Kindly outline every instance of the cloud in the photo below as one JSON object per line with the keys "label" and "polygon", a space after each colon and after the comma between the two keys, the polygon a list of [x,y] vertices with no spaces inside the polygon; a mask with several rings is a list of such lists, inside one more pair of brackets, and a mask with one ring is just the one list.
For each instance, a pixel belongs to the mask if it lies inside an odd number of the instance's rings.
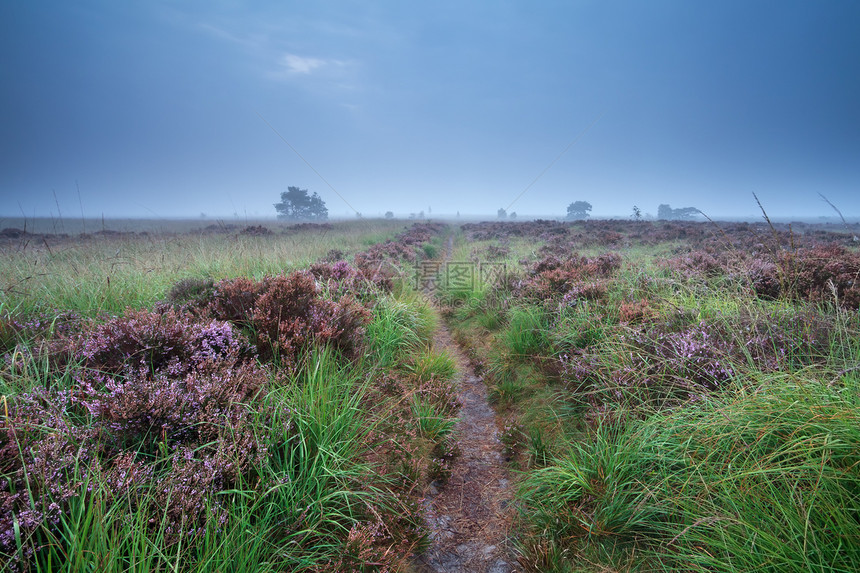
{"label": "cloud", "polygon": [[338,62],[332,60],[325,60],[317,58],[299,56],[294,54],[286,53],[281,57],[281,65],[284,70],[290,73],[301,74],[309,74],[315,69]]}
{"label": "cloud", "polygon": [[275,66],[268,71],[267,78],[278,81],[292,81],[300,78],[314,78],[304,84],[308,86],[314,85],[318,86],[325,85],[329,89],[335,88],[340,91],[354,91],[357,87],[355,81],[356,61],[303,56],[288,52],[282,52],[275,60]]}

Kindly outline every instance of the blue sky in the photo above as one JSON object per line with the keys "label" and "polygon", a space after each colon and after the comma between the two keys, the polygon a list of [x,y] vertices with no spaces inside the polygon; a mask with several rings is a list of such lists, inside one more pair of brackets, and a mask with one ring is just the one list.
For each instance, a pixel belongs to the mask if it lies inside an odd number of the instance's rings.
{"label": "blue sky", "polygon": [[755,192],[773,217],[816,217],[834,214],[817,194],[822,192],[848,216],[860,216],[860,3],[852,1],[649,1],[485,2],[313,1],[151,0],[5,1],[0,11],[0,215],[86,216],[269,216],[281,192],[294,185],[320,193],[333,216],[414,212],[494,214],[500,206],[524,214],[563,215],[570,201],[588,200],[595,216],[630,216],[634,204],[652,215],[660,203],[698,207],[713,217],[760,215],[751,193]]}

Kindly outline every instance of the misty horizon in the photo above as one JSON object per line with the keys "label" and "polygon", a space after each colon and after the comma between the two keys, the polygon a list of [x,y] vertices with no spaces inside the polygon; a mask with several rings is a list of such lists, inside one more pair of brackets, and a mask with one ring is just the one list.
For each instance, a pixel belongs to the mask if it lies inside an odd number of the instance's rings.
{"label": "misty horizon", "polygon": [[563,218],[569,202],[589,201],[592,218],[630,218],[634,205],[654,217],[660,204],[699,209],[714,219],[758,220],[762,216],[753,192],[773,219],[829,220],[837,216],[822,194],[849,219],[860,217],[860,35],[860,4],[738,1],[699,6],[681,2],[455,3],[425,5],[334,3],[288,6],[271,1],[254,4],[155,1],[117,4],[104,0],[38,1],[7,5],[0,35],[0,62],[6,79],[0,87],[0,216],[7,218],[199,218],[275,217],[274,204],[289,185],[319,193],[333,218],[418,213],[491,219],[498,208],[525,218]]}

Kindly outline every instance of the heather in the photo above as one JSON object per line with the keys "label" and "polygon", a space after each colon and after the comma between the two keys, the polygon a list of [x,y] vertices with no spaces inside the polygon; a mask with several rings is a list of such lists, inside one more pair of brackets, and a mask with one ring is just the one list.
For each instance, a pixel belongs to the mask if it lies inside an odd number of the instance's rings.
{"label": "heather", "polygon": [[[3,396],[0,447],[0,553],[11,570],[95,570],[410,571],[410,559],[426,547],[431,496],[460,478],[469,443],[456,421],[458,409],[455,354],[433,341],[443,319],[489,393],[504,460],[515,472],[517,517],[509,533],[523,571],[630,570],[857,570],[860,559],[857,407],[860,325],[856,299],[859,253],[850,233],[812,225],[627,221],[527,221],[468,224],[452,230],[433,223],[383,227],[334,224],[207,230],[192,240],[235,245],[236,259],[225,256],[201,272],[197,255],[171,259],[171,273],[139,267],[157,283],[146,295],[111,272],[99,276],[98,304],[86,294],[90,278],[81,272],[81,296],[64,308],[46,281],[44,301],[34,296],[38,278],[5,284],[0,309],[0,368]],[[448,262],[477,270],[469,289],[441,277],[415,292],[416,265]],[[165,237],[100,236],[85,239],[95,251],[133,240],[162,241]],[[261,265],[240,259],[257,250]],[[56,256],[65,248],[48,241]]]}
{"label": "heather", "polygon": [[355,357],[360,352],[364,335],[364,327],[370,319],[370,311],[350,294],[343,294],[334,300],[324,297],[315,277],[311,271],[297,271],[288,275],[269,277],[257,282],[244,278],[222,281],[215,286],[211,302],[205,312],[244,328],[250,332],[261,359],[270,360],[287,369],[295,368],[303,353],[311,346],[331,346],[349,357]]}
{"label": "heather", "polygon": [[856,520],[860,475],[854,454],[860,446],[856,431],[857,371],[860,360],[860,317],[857,313],[858,252],[851,235],[808,225],[611,221],[464,224],[454,259],[503,261],[507,266],[504,278],[467,294],[442,292],[443,313],[488,382],[509,464],[522,473],[516,535],[521,567],[528,571],[626,570],[856,570],[860,553]]}
{"label": "heather", "polygon": [[0,302],[6,310],[28,317],[39,313],[74,312],[94,316],[101,312],[114,314],[123,312],[127,307],[148,308],[164,298],[175,284],[183,280],[218,280],[242,277],[256,279],[306,267],[336,248],[350,257],[374,244],[390,239],[404,230],[402,222],[381,220],[359,220],[335,224],[241,224],[233,222],[183,224],[158,221],[146,230],[140,229],[141,221],[123,225],[131,230],[115,231],[104,229],[77,236],[48,233],[22,233],[19,237],[0,239]]}
{"label": "heather", "polygon": [[832,303],[856,311],[860,305],[860,290],[857,280],[860,275],[860,255],[837,243],[823,243],[805,247],[743,253],[713,249],[695,250],[659,261],[660,266],[678,276],[688,280],[703,277],[724,277],[752,290],[761,297],[770,299],[791,298],[819,303]]}
{"label": "heather", "polygon": [[[122,311],[35,313],[21,305],[3,307],[3,410],[0,451],[0,558],[10,570],[139,570],[401,570],[425,536],[418,493],[426,482],[445,474],[440,462],[452,451],[450,430],[454,410],[451,359],[430,346],[436,318],[423,300],[410,294],[399,247],[371,247],[374,259],[386,263],[386,272],[354,266],[328,247],[310,267],[259,276],[181,278],[164,290],[163,299],[148,307],[131,304]],[[422,226],[402,234],[403,243],[413,254],[441,228]],[[271,240],[270,233],[244,228],[241,235]],[[321,231],[315,227],[289,230],[296,234]]]}

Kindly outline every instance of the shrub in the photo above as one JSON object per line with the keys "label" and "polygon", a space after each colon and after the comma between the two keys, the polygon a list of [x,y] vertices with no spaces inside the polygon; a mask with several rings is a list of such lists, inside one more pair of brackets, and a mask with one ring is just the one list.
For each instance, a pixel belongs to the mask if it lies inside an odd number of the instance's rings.
{"label": "shrub", "polygon": [[237,362],[241,356],[249,356],[250,348],[246,340],[236,332],[228,322],[213,320],[202,322],[170,309],[159,312],[129,309],[125,315],[91,327],[80,338],[78,354],[86,368],[103,373],[117,374],[132,371],[159,373],[165,372],[173,376],[184,375],[210,363],[226,360]]}
{"label": "shrub", "polygon": [[[221,524],[226,517],[228,497],[215,497],[215,493],[250,483],[266,457],[266,446],[256,438],[256,420],[269,414],[259,408],[259,399],[266,391],[268,375],[254,360],[248,344],[228,323],[217,321],[198,322],[168,309],[163,312],[129,311],[127,315],[84,329],[73,350],[82,367],[75,372],[75,386],[70,390],[37,390],[13,398],[7,415],[0,420],[0,471],[5,478],[0,484],[0,552],[11,558],[27,561],[39,547],[51,545],[42,536],[57,529],[71,502],[85,490],[106,504],[127,496],[124,506],[152,517],[143,521],[160,530],[166,543],[193,542],[195,534],[209,519]],[[16,551],[20,544],[28,549],[26,555]],[[258,412],[248,407],[256,403]]]}
{"label": "shrub", "polygon": [[616,253],[607,253],[593,258],[572,255],[563,260],[551,255],[536,263],[529,272],[529,277],[520,284],[519,290],[521,294],[533,299],[544,301],[566,296],[570,299],[583,298],[599,299],[606,295],[606,287],[599,279],[611,277],[621,266],[621,257]]}
{"label": "shrub", "polygon": [[228,321],[240,326],[249,326],[252,321],[255,303],[265,287],[266,280],[255,282],[247,278],[242,277],[233,279],[225,279],[216,283],[212,302],[209,306],[209,313],[217,319]]}
{"label": "shrub", "polygon": [[370,311],[348,295],[334,301],[323,299],[312,274],[308,271],[299,271],[286,276],[273,277],[266,282],[264,290],[254,305],[253,322],[258,341],[258,349],[263,357],[276,356],[285,367],[294,368],[301,352],[309,348],[312,342],[318,345],[330,344],[348,356],[356,356],[363,343],[364,327],[370,320]]}
{"label": "shrub", "polygon": [[214,291],[214,280],[206,278],[186,278],[178,281],[171,287],[166,296],[167,302],[178,308],[184,307],[191,308],[203,307],[211,301]]}
{"label": "shrub", "polygon": [[752,285],[757,292],[766,296],[772,296],[775,282],[779,284],[779,294],[786,296],[796,296],[807,300],[819,302],[830,301],[850,309],[858,309],[860,303],[860,256],[835,243],[829,243],[808,248],[800,248],[793,252],[781,252],[773,265],[760,265],[758,276],[753,276]]}

